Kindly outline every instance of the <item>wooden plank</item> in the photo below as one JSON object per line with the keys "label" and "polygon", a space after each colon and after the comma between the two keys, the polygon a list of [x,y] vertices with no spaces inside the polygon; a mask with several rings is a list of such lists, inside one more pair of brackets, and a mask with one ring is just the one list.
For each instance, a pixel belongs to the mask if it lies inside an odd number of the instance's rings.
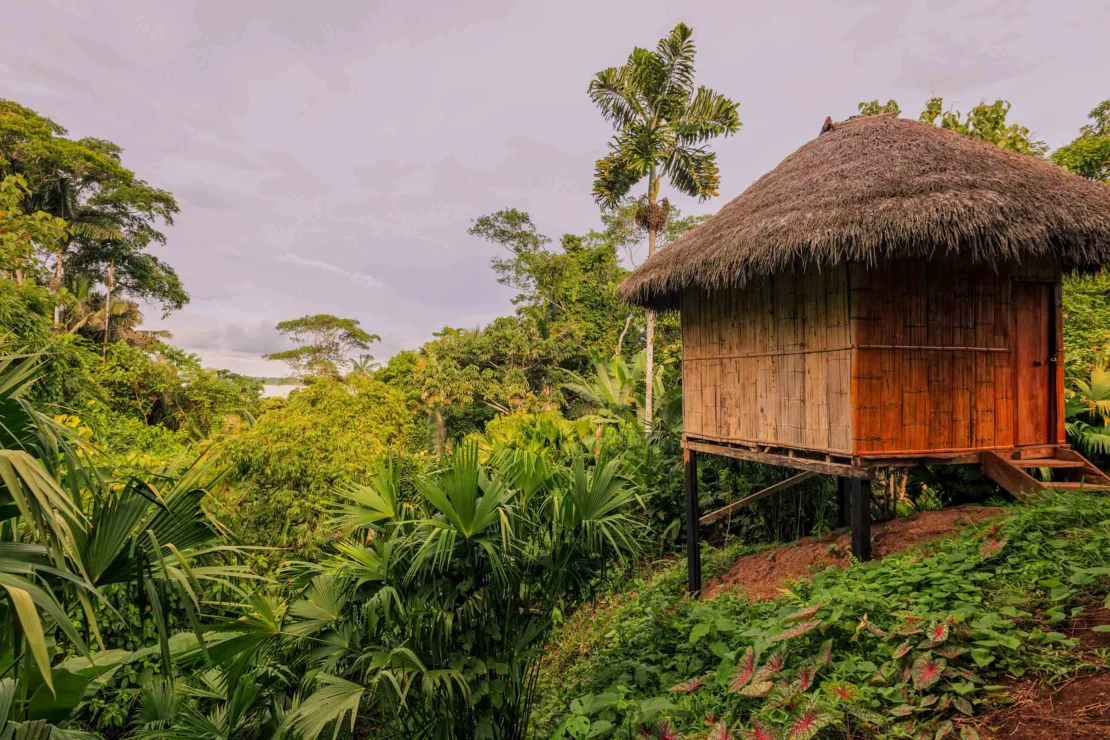
{"label": "wooden plank", "polygon": [[1010,463],[1016,467],[1023,468],[1077,468],[1081,469],[1086,467],[1087,463],[1083,461],[1073,460],[1066,460],[1051,458],[1019,458],[1017,459],[1011,459]]}
{"label": "wooden plank", "polygon": [[1062,459],[1071,459],[1058,446],[1050,444],[1043,444],[1041,445],[1034,445],[1016,448],[1012,457],[1020,459],[1027,459],[1059,457]]}
{"label": "wooden plank", "polygon": [[814,477],[819,473],[812,471],[805,471],[799,474],[770,486],[701,517],[699,521],[700,524],[707,524],[725,516],[746,505],[788,489]]}
{"label": "wooden plank", "polygon": [[1110,477],[1081,454],[1073,450],[1059,447],[1055,449],[1054,456],[1058,462],[1065,462],[1083,464],[1082,468],[1084,480],[1092,481],[1098,484],[1103,484],[1110,485]]}
{"label": "wooden plank", "polygon": [[941,452],[923,451],[911,453],[899,453],[888,456],[878,455],[861,457],[860,460],[863,465],[876,468],[891,467],[907,467],[919,465],[964,465],[971,464],[978,465],[980,461],[980,451],[964,452]]}
{"label": "wooden plank", "polygon": [[1020,499],[1025,499],[1031,494],[1044,489],[1044,485],[1020,469],[1011,464],[1009,460],[992,451],[983,451],[981,458],[981,467],[983,472],[1005,490]]}
{"label": "wooden plank", "polygon": [[1110,484],[1075,482],[1052,482],[1044,484],[1046,488],[1063,491],[1092,491],[1096,492],[1105,491],[1110,491]]}
{"label": "wooden plank", "polygon": [[874,471],[845,464],[821,461],[800,457],[790,457],[786,455],[761,452],[688,440],[683,443],[686,448],[701,452],[750,461],[825,474],[869,479],[874,476]]}

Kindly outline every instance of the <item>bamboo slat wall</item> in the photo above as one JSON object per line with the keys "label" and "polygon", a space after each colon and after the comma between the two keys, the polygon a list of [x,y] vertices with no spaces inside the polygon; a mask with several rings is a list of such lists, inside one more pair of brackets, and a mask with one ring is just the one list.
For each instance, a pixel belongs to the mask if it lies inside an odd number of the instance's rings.
{"label": "bamboo slat wall", "polygon": [[690,291],[682,297],[684,431],[688,436],[715,441],[743,442],[849,453],[853,442],[851,403],[851,346],[847,266],[841,266],[828,271],[788,273],[750,284],[743,289],[710,293]]}
{"label": "bamboo slat wall", "polygon": [[783,273],[740,289],[709,293],[690,290],[682,299],[684,424],[686,436],[707,440],[778,446],[842,454],[867,455],[989,449],[1015,444],[1015,405],[1013,281],[1021,280],[1060,283],[1060,265],[1052,259],[999,268],[938,259],[893,261],[876,266],[844,265],[829,270]]}
{"label": "bamboo slat wall", "polygon": [[850,279],[852,333],[858,348],[853,364],[855,454],[932,452],[984,449],[1012,446],[1015,442],[1014,318],[1012,307],[1013,280],[1060,281],[1059,267],[1052,261],[1031,262],[998,269],[950,260],[902,260],[871,267],[852,265]]}

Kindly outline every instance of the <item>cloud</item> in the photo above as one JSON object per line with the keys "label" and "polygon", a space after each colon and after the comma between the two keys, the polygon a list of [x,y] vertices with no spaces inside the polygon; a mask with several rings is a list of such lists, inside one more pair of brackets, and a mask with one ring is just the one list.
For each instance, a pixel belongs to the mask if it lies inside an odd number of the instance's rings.
{"label": "cloud", "polygon": [[349,270],[322,260],[308,259],[289,253],[285,253],[277,258],[278,261],[298,266],[317,270],[341,276],[366,285],[377,288],[386,287],[383,282],[367,274]]}
{"label": "cloud", "polygon": [[175,267],[194,301],[165,320],[150,306],[147,326],[174,331],[175,343],[202,354],[208,364],[255,373],[282,374],[259,355],[289,346],[272,328],[280,320],[321,312],[356,318],[384,339],[372,352],[381,359],[401,348],[416,348],[444,325],[470,327],[513,312],[512,290],[497,283],[488,262],[501,248],[466,234],[471,219],[509,206],[528,211],[542,232],[553,238],[598,227],[598,210],[590,194],[595,166],[613,132],[584,92],[596,71],[622,62],[633,46],[651,46],[681,18],[696,30],[698,80],[739,102],[744,127],[738,136],[712,142],[722,177],[721,196],[704,203],[664,190],[686,215],[713,213],[816,133],[825,117],[847,118],[860,100],[896,98],[912,118],[932,93],[961,109],[1001,96],[1015,104],[1012,117],[1055,146],[1070,141],[1100,98],[1083,71],[1110,68],[1110,6],[1103,0],[892,3],[878,0],[790,0],[762,5],[703,0],[530,3],[502,0],[471,3],[335,0],[320,14],[315,5],[291,0],[239,0],[230,4],[180,0],[173,3],[8,2],[0,34],[0,94],[54,118],[74,135],[104,137],[124,147],[124,163],[146,181],[177,194],[182,208],[157,255]]}
{"label": "cloud", "polygon": [[289,348],[289,342],[276,331],[273,321],[261,320],[254,322],[221,320],[218,316],[205,315],[188,317],[178,316],[170,330],[173,335],[173,342],[193,351],[205,353],[220,352],[255,357]]}

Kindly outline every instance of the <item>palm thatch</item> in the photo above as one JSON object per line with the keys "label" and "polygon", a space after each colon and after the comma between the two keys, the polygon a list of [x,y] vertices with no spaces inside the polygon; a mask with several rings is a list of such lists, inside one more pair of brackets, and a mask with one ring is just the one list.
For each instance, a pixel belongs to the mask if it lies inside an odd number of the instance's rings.
{"label": "palm thatch", "polygon": [[676,308],[681,291],[692,287],[710,290],[744,286],[750,279],[792,269],[818,269],[844,261],[874,262],[889,257],[929,257],[955,253],[990,264],[1056,254],[1066,269],[1093,269],[1110,260],[1110,186],[1073,176],[1045,159],[1007,151],[986,142],[920,122],[882,115],[856,118],[823,128],[821,136],[801,147],[709,220],[648,260],[622,283],[617,292],[628,302],[661,309]]}

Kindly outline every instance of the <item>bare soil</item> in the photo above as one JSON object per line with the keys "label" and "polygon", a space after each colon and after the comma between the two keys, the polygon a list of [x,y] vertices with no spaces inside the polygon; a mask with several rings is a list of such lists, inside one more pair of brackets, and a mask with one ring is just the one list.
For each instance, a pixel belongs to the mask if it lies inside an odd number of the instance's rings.
{"label": "bare soil", "polygon": [[1068,636],[1078,638],[1080,642],[1080,649],[1095,650],[1110,648],[1110,632],[1094,632],[1093,627],[1110,625],[1110,609],[1100,605],[1094,605],[1085,609],[1084,613],[1068,622],[1065,631]]}
{"label": "bare soil", "polygon": [[[820,537],[809,537],[769,550],[745,556],[737,560],[726,574],[707,583],[704,588],[704,598],[711,598],[723,590],[740,589],[748,598],[758,600],[776,598],[792,582],[832,565],[844,567],[851,564],[850,532],[843,530]],[[876,559],[955,532],[968,525],[1003,513],[1004,509],[998,507],[959,506],[937,511],[918,512],[910,516],[875,524],[872,528],[872,556]]]}
{"label": "bare soil", "polygon": [[[1017,683],[1008,693],[1014,703],[996,711],[975,722],[984,740],[1105,740],[1110,737],[1110,671],[1080,675],[1062,684],[1049,687],[1038,681]],[[1068,636],[1079,638],[1081,651],[1095,651],[1110,647],[1110,633],[1092,631],[1095,626],[1110,625],[1110,610],[1100,605],[1092,605],[1079,617],[1068,621],[1064,631]]]}
{"label": "bare soil", "polygon": [[1050,687],[1035,682],[1017,685],[1010,692],[1013,704],[990,714],[975,723],[983,740],[1105,740],[1110,737],[1110,673],[1102,672],[1077,677],[1061,685]]}

